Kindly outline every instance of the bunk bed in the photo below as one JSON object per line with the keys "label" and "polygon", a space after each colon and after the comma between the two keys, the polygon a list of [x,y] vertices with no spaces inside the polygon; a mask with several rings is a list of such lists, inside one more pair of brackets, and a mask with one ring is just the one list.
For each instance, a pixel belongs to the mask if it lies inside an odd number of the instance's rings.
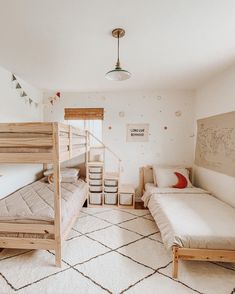
{"label": "bunk bed", "polygon": [[[34,217],[32,212],[30,216],[20,217],[14,216],[8,213],[7,217],[0,216],[0,248],[40,249],[55,250],[55,260],[56,266],[61,267],[61,248],[63,240],[65,240],[77,217],[79,212],[75,209],[69,209],[72,207],[81,207],[87,198],[87,191],[85,182],[80,181],[76,184],[72,185],[60,183],[60,163],[85,153],[87,149],[87,136],[86,132],[65,124],[50,122],[36,122],[34,123],[0,123],[0,164],[5,163],[24,164],[43,164],[43,168],[46,169],[49,163],[53,165],[54,179],[54,186],[49,184],[44,184],[42,179],[28,186],[24,187],[21,193],[15,193],[3,199],[2,203],[6,203],[6,200],[12,204],[17,206],[16,201],[22,199],[21,194],[27,193],[32,197],[32,191],[39,190],[43,193],[43,191],[49,191],[48,198],[44,197],[50,205],[48,212],[50,217],[45,219],[45,214],[40,218],[38,216]],[[64,204],[69,198],[73,199],[73,203],[67,209],[67,214],[66,221],[62,225],[63,213],[66,209],[61,206],[61,200]],[[80,202],[74,205],[74,201],[79,198],[80,196]],[[41,199],[39,199],[39,205],[43,205]]]}

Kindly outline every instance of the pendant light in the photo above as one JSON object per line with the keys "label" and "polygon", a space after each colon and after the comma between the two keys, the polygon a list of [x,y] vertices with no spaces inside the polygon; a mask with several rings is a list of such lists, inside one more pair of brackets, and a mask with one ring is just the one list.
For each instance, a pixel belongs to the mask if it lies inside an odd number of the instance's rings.
{"label": "pendant light", "polygon": [[117,62],[114,70],[112,70],[106,73],[105,77],[109,80],[116,81],[120,81],[128,79],[131,77],[131,73],[126,70],[122,69],[120,64],[119,55],[119,39],[123,37],[125,34],[125,30],[120,28],[117,28],[112,31],[112,35],[113,37],[118,39],[117,54]]}

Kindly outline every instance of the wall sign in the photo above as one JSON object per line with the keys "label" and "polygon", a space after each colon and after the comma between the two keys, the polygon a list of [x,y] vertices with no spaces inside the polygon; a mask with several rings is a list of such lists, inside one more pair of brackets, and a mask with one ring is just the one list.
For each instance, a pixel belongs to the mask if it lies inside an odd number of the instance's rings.
{"label": "wall sign", "polygon": [[146,142],[148,141],[149,131],[149,124],[127,124],[127,142]]}

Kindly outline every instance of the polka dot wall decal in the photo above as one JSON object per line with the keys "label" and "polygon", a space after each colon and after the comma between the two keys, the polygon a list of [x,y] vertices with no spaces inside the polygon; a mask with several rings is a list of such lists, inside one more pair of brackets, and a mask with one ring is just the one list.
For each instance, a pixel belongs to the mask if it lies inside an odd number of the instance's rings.
{"label": "polka dot wall decal", "polygon": [[164,126],[164,130],[167,130],[169,128],[166,126]]}
{"label": "polka dot wall decal", "polygon": [[113,128],[110,126],[107,128],[110,130]]}
{"label": "polka dot wall decal", "polygon": [[178,117],[180,117],[182,114],[183,113],[179,110],[175,112],[175,116]]}

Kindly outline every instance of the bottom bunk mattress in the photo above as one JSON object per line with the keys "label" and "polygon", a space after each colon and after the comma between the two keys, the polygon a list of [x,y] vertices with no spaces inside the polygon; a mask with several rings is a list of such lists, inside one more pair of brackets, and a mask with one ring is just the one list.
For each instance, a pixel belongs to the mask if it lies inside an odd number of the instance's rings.
{"label": "bottom bunk mattress", "polygon": [[168,188],[156,188],[153,190],[147,190],[143,198],[155,220],[160,230],[163,241],[167,249],[171,249],[175,245],[180,247],[202,249],[214,249],[235,250],[235,209],[229,205],[221,201],[213,196],[202,190],[197,188],[187,188],[183,190]]}
{"label": "bottom bunk mattress", "polygon": [[[11,223],[50,224],[52,224],[54,220],[54,185],[46,182],[44,178],[24,187],[8,196],[0,200],[0,222]],[[74,183],[61,183],[61,227],[62,233],[64,232],[70,222],[72,217],[76,214],[78,214],[87,198],[87,184],[82,180],[80,179]],[[1,232],[0,237],[21,237],[44,238],[52,238],[53,236],[49,234],[34,234]]]}

